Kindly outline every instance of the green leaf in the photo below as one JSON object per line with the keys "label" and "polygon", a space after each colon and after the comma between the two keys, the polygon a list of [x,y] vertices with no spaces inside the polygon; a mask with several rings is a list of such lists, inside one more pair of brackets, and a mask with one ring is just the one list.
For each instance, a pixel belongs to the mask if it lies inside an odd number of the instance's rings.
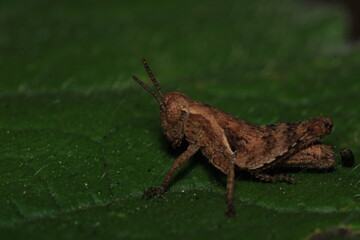
{"label": "green leaf", "polygon": [[[1,1],[0,6],[0,229],[0,239],[89,239],[120,238],[131,239],[305,239],[320,233],[344,228],[353,233],[360,232],[360,169],[357,157],[360,152],[360,112],[357,104],[360,100],[359,67],[360,52],[358,48],[343,44],[344,14],[336,9],[324,9],[294,1],[279,0],[235,1],[139,1],[131,2],[91,1],[53,2],[42,0],[38,1]],[[174,178],[171,188],[163,197],[149,200],[140,199],[145,188],[159,185],[166,172],[180,152],[172,149],[161,132],[157,102],[130,78],[134,74],[150,85],[139,56],[145,56],[165,92],[177,89],[192,98],[212,105],[237,117],[256,124],[265,124],[306,120],[319,115],[331,116],[335,123],[333,133],[324,138],[324,142],[335,146],[337,162],[333,171],[310,171],[306,169],[292,172],[298,183],[292,185],[281,183],[271,184],[249,179],[240,174],[236,177],[235,194],[236,219],[228,219],[225,215],[226,178],[198,153]],[[352,168],[342,167],[338,152],[344,146],[354,151],[356,165]]]}

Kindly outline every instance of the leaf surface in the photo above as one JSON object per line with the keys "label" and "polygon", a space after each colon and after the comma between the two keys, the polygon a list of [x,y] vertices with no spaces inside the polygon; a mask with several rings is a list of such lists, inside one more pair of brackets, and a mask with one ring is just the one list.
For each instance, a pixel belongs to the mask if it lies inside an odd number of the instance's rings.
{"label": "leaf surface", "polygon": [[[257,0],[253,1],[188,1],[176,2],[168,1],[102,2],[91,1],[63,2],[35,1],[1,1],[0,6],[0,176],[0,235],[2,239],[30,238],[45,239],[93,239],[113,238],[136,239],[276,239],[307,239],[314,233],[345,227],[356,233],[360,228],[360,169],[357,157],[360,151],[359,139],[360,115],[358,106],[360,85],[359,48],[343,44],[344,14],[336,9],[323,9],[293,1],[280,0],[274,1]],[[299,121],[322,115],[331,116],[335,123],[333,133],[324,138],[324,142],[334,146],[337,154],[343,146],[354,151],[356,162],[353,168],[342,167],[339,154],[333,171],[315,171],[304,170],[291,172],[298,182],[293,185],[282,183],[268,184],[238,175],[235,186],[235,204],[237,215],[235,219],[228,219],[225,215],[226,178],[198,154],[176,175],[171,188],[163,197],[149,200],[141,199],[143,189],[160,184],[164,175],[179,152],[171,149],[161,132],[157,102],[130,78],[136,75],[150,85],[140,61],[140,56],[146,57],[165,92],[177,89],[192,98],[212,105],[237,117],[256,124]]]}

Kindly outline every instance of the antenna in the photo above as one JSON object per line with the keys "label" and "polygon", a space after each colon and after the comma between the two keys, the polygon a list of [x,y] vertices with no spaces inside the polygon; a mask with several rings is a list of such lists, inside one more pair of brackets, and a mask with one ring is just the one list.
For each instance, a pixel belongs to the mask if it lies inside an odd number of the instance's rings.
{"label": "antenna", "polygon": [[141,80],[135,76],[132,76],[133,80],[134,80],[141,86],[155,97],[155,98],[159,103],[161,108],[162,107],[163,107],[162,97],[161,99],[157,96],[155,92],[146,85]]}
{"label": "antenna", "polygon": [[151,80],[156,89],[160,95],[161,99],[163,96],[163,94],[161,89],[157,81],[148,64],[144,57],[141,57],[141,60]]}

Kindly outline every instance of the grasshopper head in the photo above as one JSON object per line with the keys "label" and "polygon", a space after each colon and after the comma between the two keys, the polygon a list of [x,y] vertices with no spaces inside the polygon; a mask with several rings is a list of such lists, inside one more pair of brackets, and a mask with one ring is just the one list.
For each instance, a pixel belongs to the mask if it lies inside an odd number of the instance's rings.
{"label": "grasshopper head", "polygon": [[188,108],[190,103],[190,99],[185,95],[182,93],[178,91],[174,91],[167,93],[163,98],[163,106],[160,108],[162,120],[166,121],[170,123],[177,123],[182,120],[180,119],[185,115],[188,113]]}
{"label": "grasshopper head", "polygon": [[163,98],[163,107],[160,108],[160,118],[161,124],[164,134],[167,138],[167,139],[173,143],[173,147],[177,147],[181,144],[184,134],[184,130],[183,130],[186,119],[187,121],[188,111],[189,105],[191,100],[186,96],[182,93],[177,91],[173,91],[166,94]]}
{"label": "grasshopper head", "polygon": [[141,80],[134,76],[133,75],[133,79],[146,90],[153,95],[158,102],[160,106],[160,115],[161,125],[163,129],[165,136],[172,142],[176,145],[180,143],[183,137],[183,127],[187,117],[188,112],[188,108],[191,100],[185,95],[178,91],[173,91],[163,95],[160,87],[156,79],[146,61],[142,56],[141,60],[156,90],[156,92],[143,83]]}

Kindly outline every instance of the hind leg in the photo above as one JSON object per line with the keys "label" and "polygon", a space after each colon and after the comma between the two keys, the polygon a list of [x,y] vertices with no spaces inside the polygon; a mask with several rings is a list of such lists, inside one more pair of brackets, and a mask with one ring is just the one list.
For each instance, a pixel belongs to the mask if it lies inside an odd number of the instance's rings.
{"label": "hind leg", "polygon": [[[334,153],[331,146],[326,145],[319,142],[311,145],[297,152],[288,158],[280,162],[272,167],[298,167],[309,168],[324,169],[333,166],[335,162]],[[295,179],[287,175],[283,174],[277,174],[273,175],[259,171],[253,171],[252,175],[260,180],[268,182],[275,182],[280,181],[290,183],[294,183]]]}
{"label": "hind leg", "polygon": [[284,174],[277,174],[273,175],[265,173],[254,171],[255,172],[251,172],[254,177],[262,181],[273,183],[280,181],[280,182],[284,182],[292,184],[295,183],[295,179],[292,177],[288,175]]}
{"label": "hind leg", "polygon": [[334,165],[335,161],[334,153],[331,146],[326,145],[319,142],[317,142],[297,152],[288,158],[280,162],[277,166],[286,167],[297,167],[312,168],[321,169],[328,168]]}

